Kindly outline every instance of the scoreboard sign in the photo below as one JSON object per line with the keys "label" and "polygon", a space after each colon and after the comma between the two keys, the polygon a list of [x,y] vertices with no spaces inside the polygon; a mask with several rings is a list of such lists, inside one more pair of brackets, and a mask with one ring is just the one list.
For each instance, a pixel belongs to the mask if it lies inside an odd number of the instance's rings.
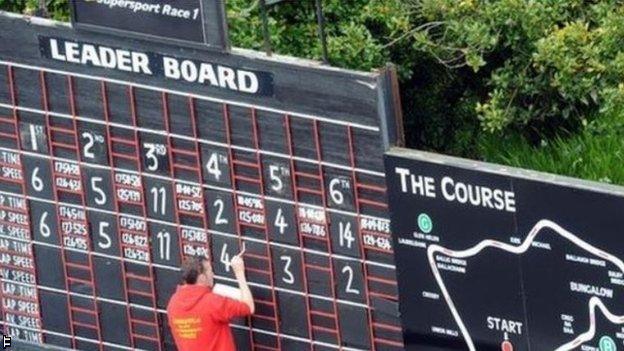
{"label": "scoreboard sign", "polygon": [[70,0],[73,25],[78,28],[98,31],[110,34],[114,32],[124,35],[131,34],[205,44],[217,49],[228,49],[227,26],[225,15],[225,0],[80,0]]}
{"label": "scoreboard sign", "polygon": [[621,237],[624,226],[624,188],[617,187],[426,153],[396,149],[387,154],[386,163],[400,296],[400,307],[407,350],[555,350],[560,351],[583,350],[611,351],[624,349],[624,245]]}
{"label": "scoreboard sign", "polygon": [[117,38],[98,33],[76,31],[56,22],[0,13],[0,261],[2,309],[0,314],[5,332],[17,339],[84,350],[174,350],[164,309],[179,280],[179,267],[184,257],[209,255],[219,283],[236,285],[229,261],[246,244],[247,275],[257,304],[255,316],[233,323],[238,350],[399,350],[403,349],[382,156],[385,149],[396,137],[392,71],[361,73],[317,66],[292,60],[268,59],[249,51],[223,53],[146,40]]}

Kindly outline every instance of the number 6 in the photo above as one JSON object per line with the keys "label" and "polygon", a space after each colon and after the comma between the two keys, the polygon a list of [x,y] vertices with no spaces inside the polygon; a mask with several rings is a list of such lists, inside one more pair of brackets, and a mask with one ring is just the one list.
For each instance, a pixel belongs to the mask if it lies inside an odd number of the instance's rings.
{"label": "number 6", "polygon": [[330,195],[332,199],[335,204],[339,205],[343,204],[344,200],[344,196],[343,195],[339,190],[335,189],[336,185],[340,185],[340,179],[336,178],[335,178],[331,180],[329,185],[330,189]]}
{"label": "number 6", "polygon": [[45,223],[46,219],[48,215],[48,212],[44,212],[41,216],[39,224],[39,230],[42,236],[46,238],[50,237],[51,233],[50,227]]}
{"label": "number 6", "polygon": [[35,167],[33,171],[32,176],[31,183],[35,191],[40,192],[43,190],[44,186],[42,179],[38,177],[39,167]]}

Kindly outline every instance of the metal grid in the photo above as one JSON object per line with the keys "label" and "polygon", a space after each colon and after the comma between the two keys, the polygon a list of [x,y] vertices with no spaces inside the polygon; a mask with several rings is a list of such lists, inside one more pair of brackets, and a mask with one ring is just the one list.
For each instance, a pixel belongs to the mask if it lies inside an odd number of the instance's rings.
{"label": "metal grid", "polygon": [[[357,125],[340,125],[339,138],[346,140],[344,162],[326,160],[325,131],[334,126],[326,120],[278,113],[260,108],[223,103],[214,108],[220,115],[206,116],[205,100],[153,89],[158,99],[151,100],[153,110],[160,110],[161,128],[144,125],[146,117],[140,115],[137,90],[146,93],[145,89],[94,78],[100,98],[101,119],[83,114],[79,105],[73,76],[66,74],[69,113],[51,110],[47,98],[46,71],[39,70],[42,107],[23,106],[15,96],[9,105],[14,111],[15,128],[19,127],[19,113],[33,114],[44,121],[50,152],[38,156],[49,161],[53,177],[54,197],[50,200],[57,206],[78,206],[86,213],[107,211],[86,205],[84,189],[88,186],[82,171],[85,166],[109,171],[114,206],[108,212],[114,212],[120,250],[109,258],[122,262],[123,298],[118,301],[128,306],[125,311],[130,338],[120,346],[135,349],[168,350],[158,299],[160,294],[156,269],[175,271],[175,265],[156,261],[156,235],[150,224],[174,226],[180,257],[211,252],[214,264],[221,252],[211,244],[214,238],[235,239],[238,244],[247,243],[248,276],[259,306],[257,314],[235,328],[254,350],[284,350],[286,341],[296,341],[310,350],[345,349],[397,350],[402,348],[401,333],[396,317],[378,309],[375,299],[397,304],[396,286],[387,226],[384,181],[377,171],[363,168],[365,157],[358,149],[368,138]],[[84,316],[100,316],[92,257],[106,256],[93,248],[91,227],[86,226],[87,251],[59,245],[63,255],[70,329],[66,336],[74,347],[87,343],[101,349],[106,344],[117,344],[103,338],[99,317],[84,321]],[[105,164],[95,164],[84,158],[79,139],[79,124],[83,122],[103,126],[108,157]],[[282,331],[278,294],[303,296],[306,320],[301,334],[295,335]],[[276,242],[270,238],[274,233],[267,208],[271,204],[293,206],[296,243]],[[302,277],[300,288],[279,287],[277,273],[282,267],[277,267],[274,261],[281,249],[295,250],[301,264],[300,271],[291,273]],[[368,339],[366,345],[354,346],[341,322],[341,307],[352,306],[365,315]],[[216,147],[226,151],[229,185],[207,183],[206,157],[201,152],[207,147]],[[356,246],[354,255],[337,250],[331,219],[336,214],[355,221]],[[162,159],[167,163],[162,173],[146,171],[141,141],[145,135],[161,138],[167,150]],[[151,189],[149,183],[167,184],[173,196],[167,206],[175,209],[171,218],[155,218],[147,209]],[[230,197],[232,211],[229,218],[236,223],[232,231],[211,226],[217,213],[208,201],[212,192],[221,192]],[[267,193],[267,166],[274,157],[288,166],[283,180],[289,182],[289,195],[281,196]],[[343,278],[335,264],[350,263],[352,280],[358,269],[362,272],[362,286],[350,290],[364,293],[360,301],[353,301],[338,292]],[[331,203],[330,172],[339,172],[352,191],[353,208],[341,208]],[[207,136],[202,134],[202,119],[221,120],[223,129]],[[266,130],[266,126],[279,131],[281,150],[270,150],[262,146],[266,142],[276,142]],[[119,114],[119,96],[112,102],[110,89],[125,91],[127,115]],[[79,174],[55,174],[55,165],[60,162],[78,166]],[[57,189],[55,180],[62,177],[79,181],[79,189]],[[124,229],[123,218],[144,221],[144,230]],[[120,174],[137,177],[138,182],[130,185],[116,180]],[[37,197],[24,190],[17,194],[29,199],[30,206],[37,206]],[[138,194],[140,201],[122,199],[117,195],[127,191]],[[16,95],[12,66],[0,66],[9,72],[11,91]],[[77,251],[87,259],[76,263],[66,259]],[[301,132],[307,131],[309,148],[302,147]],[[19,155],[30,154],[12,146],[4,149]],[[74,297],[78,293],[89,296],[79,306]],[[232,276],[217,274],[217,281],[232,282]],[[74,289],[73,282],[86,286],[89,294]],[[82,271],[87,278],[72,277],[72,269]],[[130,242],[126,237],[143,238],[141,246]],[[187,238],[183,230],[192,230],[200,234]],[[183,203],[196,205],[194,211],[185,211]],[[177,189],[197,190],[192,196]],[[190,128],[181,133],[179,124],[187,124]],[[174,99],[184,99],[185,105],[175,105]],[[325,289],[325,296],[318,293],[318,285]],[[39,246],[38,242],[29,237],[30,245]],[[142,253],[147,260],[137,259],[137,252]],[[90,335],[81,329],[95,330],[96,334]],[[40,335],[65,334],[40,331]],[[247,127],[248,135],[236,135]],[[234,119],[232,109],[238,110]],[[40,330],[47,330],[44,322]]]}
{"label": "metal grid", "polygon": [[[8,233],[7,237],[3,238],[1,251],[2,261],[0,265],[1,273],[0,306],[3,325],[3,334],[33,342],[42,342],[41,329],[41,313],[39,309],[39,294],[35,288],[37,281],[33,251],[33,243],[31,233],[31,224],[29,204],[25,199],[26,187],[23,177],[24,171],[22,159],[19,154],[12,158],[8,153],[3,152],[0,166],[2,170],[2,181],[16,185],[16,196],[4,195],[0,197],[0,211],[2,215],[0,221],[1,232]],[[9,115],[0,117],[0,139],[17,150],[21,150],[17,105],[13,72],[12,68],[7,68],[7,76],[11,103],[14,107]],[[19,327],[18,318],[26,318],[31,329]],[[11,218],[25,218],[25,221],[15,220]],[[21,308],[19,304],[24,304],[28,309]]]}

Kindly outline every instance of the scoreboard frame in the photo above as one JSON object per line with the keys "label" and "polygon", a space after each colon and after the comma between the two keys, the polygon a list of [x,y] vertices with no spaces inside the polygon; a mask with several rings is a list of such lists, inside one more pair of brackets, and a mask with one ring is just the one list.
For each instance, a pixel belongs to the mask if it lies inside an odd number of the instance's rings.
{"label": "scoreboard frame", "polygon": [[[226,54],[189,46],[75,31],[57,22],[0,12],[0,152],[3,186],[0,190],[1,209],[15,220],[3,223],[0,239],[9,262],[0,262],[0,267],[9,277],[17,272],[31,280],[21,284],[4,276],[2,297],[29,307],[30,314],[4,306],[1,317],[8,333],[19,339],[87,350],[173,349],[163,309],[176,283],[181,253],[191,255],[210,253],[219,283],[235,282],[225,263],[243,241],[247,244],[247,272],[258,307],[256,316],[232,324],[240,349],[399,350],[403,347],[385,191],[382,153],[391,145],[401,144],[400,113],[396,75],[392,67],[370,74],[322,66],[313,62],[281,57],[271,58],[241,49]],[[271,86],[270,94],[250,94],[219,86],[175,79],[150,66],[151,75],[52,59],[46,46],[52,38],[82,45],[141,53],[153,61],[167,57],[239,71],[258,73]],[[28,325],[15,324],[15,315],[21,313]],[[296,228],[288,238],[279,235],[287,227]],[[23,295],[8,296],[21,288]]]}

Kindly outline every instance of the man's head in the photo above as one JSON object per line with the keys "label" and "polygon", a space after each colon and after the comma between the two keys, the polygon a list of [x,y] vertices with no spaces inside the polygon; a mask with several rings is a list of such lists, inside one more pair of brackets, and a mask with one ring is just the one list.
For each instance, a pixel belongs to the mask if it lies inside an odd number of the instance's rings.
{"label": "man's head", "polygon": [[182,283],[192,285],[196,284],[211,287],[214,283],[214,274],[212,268],[211,262],[207,258],[201,257],[197,257],[193,258],[189,258],[183,263],[182,268]]}

